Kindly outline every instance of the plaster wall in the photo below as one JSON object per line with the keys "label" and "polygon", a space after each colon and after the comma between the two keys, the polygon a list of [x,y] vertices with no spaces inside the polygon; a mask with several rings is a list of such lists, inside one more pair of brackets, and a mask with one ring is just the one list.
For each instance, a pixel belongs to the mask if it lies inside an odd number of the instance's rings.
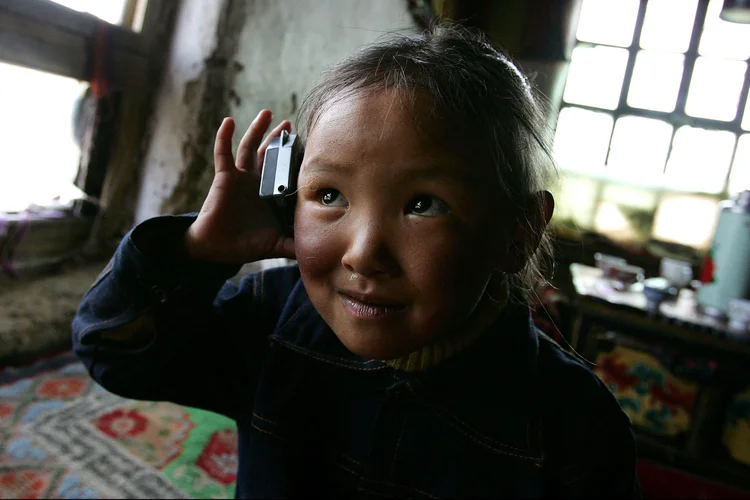
{"label": "plaster wall", "polygon": [[206,61],[216,49],[218,42],[217,31],[221,14],[228,0],[183,0],[175,24],[173,37],[150,125],[150,132],[147,136],[148,146],[144,161],[142,180],[136,207],[135,219],[136,223],[161,213],[160,206],[174,189],[187,162],[186,145],[191,145],[199,125],[198,121],[205,84]]}
{"label": "plaster wall", "polygon": [[288,119],[294,120],[298,106],[324,70],[357,48],[392,32],[407,32],[415,30],[415,25],[407,9],[407,2],[403,0],[298,0],[291,2],[268,0],[245,0],[247,17],[240,35],[237,57],[245,69],[237,74],[233,88],[237,99],[231,102],[231,114],[238,122],[237,141],[260,109],[267,108],[273,110],[275,123]]}
{"label": "plaster wall", "polygon": [[215,131],[224,116],[232,116],[236,119],[235,145],[260,108],[270,108],[274,113],[274,122],[294,118],[298,105],[324,69],[358,47],[374,40],[388,32],[414,30],[414,25],[404,0],[306,0],[284,1],[262,0],[184,0],[177,21],[165,77],[157,99],[135,218],[136,223],[160,214],[199,210],[212,178],[212,150]]}

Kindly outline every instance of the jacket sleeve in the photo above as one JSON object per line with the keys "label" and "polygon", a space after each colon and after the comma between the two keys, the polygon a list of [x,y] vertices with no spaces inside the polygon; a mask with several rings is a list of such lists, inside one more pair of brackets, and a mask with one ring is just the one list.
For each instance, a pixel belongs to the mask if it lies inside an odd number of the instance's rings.
{"label": "jacket sleeve", "polygon": [[[599,413],[593,421],[582,415],[579,429],[569,425],[546,424],[548,428],[552,427],[556,436],[547,435],[547,496],[554,498],[585,498],[638,499],[642,497],[636,469],[637,455],[635,438],[628,419],[626,415],[604,414]],[[580,429],[584,426],[588,426],[586,431]]]}
{"label": "jacket sleeve", "polygon": [[[83,298],[73,322],[73,348],[94,379],[106,389],[121,396],[135,399],[168,401],[209,410],[235,418],[244,412],[252,400],[255,383],[261,362],[282,307],[299,276],[295,268],[280,268],[246,276],[238,286],[226,281],[239,271],[240,266],[198,262],[180,258],[174,249],[195,216],[166,216],[149,220],[138,226],[123,239],[112,259]],[[146,254],[135,242],[143,242],[161,251]]]}
{"label": "jacket sleeve", "polygon": [[592,454],[591,470],[583,483],[583,496],[618,499],[617,498],[637,499],[642,498],[640,487],[637,475],[637,453],[635,437],[631,427],[630,420],[623,412],[608,420],[609,427],[601,430],[600,439]]}
{"label": "jacket sleeve", "polygon": [[637,461],[636,442],[629,417],[622,409],[614,395],[598,377],[573,356],[561,354],[561,349],[549,349],[553,342],[549,341],[540,345],[545,353],[553,352],[563,362],[555,365],[555,369],[543,370],[541,379],[544,402],[542,433],[545,452],[545,466],[549,496],[560,498],[642,498],[636,469]]}

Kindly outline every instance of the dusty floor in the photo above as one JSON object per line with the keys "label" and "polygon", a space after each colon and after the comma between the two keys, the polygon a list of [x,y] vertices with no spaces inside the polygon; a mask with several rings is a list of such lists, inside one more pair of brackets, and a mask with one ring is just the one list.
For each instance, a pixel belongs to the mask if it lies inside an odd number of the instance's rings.
{"label": "dusty floor", "polygon": [[81,298],[107,262],[77,266],[52,275],[14,280],[4,278],[0,284],[0,363],[36,355],[51,349],[58,349],[70,343],[70,325]]}
{"label": "dusty floor", "polygon": [[[75,266],[51,275],[13,280],[4,277],[0,278],[0,365],[10,362],[23,361],[48,351],[63,348],[70,344],[70,325],[82,297],[107,263],[98,262]],[[275,259],[246,265],[233,281],[237,281],[243,275],[260,269],[285,264],[284,259]]]}

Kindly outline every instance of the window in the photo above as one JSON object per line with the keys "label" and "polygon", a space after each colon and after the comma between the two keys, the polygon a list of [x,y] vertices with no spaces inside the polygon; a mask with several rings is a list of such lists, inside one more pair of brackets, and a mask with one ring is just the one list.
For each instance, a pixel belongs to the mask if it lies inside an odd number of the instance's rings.
{"label": "window", "polygon": [[[158,62],[165,55],[178,2],[162,0],[0,0],[0,110],[0,263],[3,269],[19,269],[57,262],[78,251],[86,241],[98,242],[119,233],[126,217],[128,193],[120,179],[132,177],[137,171],[149,109],[151,89],[158,76]],[[90,81],[95,99],[80,100]],[[104,207],[97,219],[96,232],[92,233],[98,207]],[[107,206],[117,207],[117,211],[106,211]],[[76,189],[74,177],[83,190]]]}
{"label": "window", "polygon": [[[0,62],[0,79],[3,91],[0,95],[0,135],[3,145],[0,149],[0,212],[17,213],[32,207],[68,206],[74,200],[84,195],[74,184],[78,169],[81,150],[80,138],[76,138],[74,123],[80,101],[89,83],[77,79],[6,63]],[[56,4],[90,14],[112,24],[121,24],[128,5],[127,0],[55,0]]]}
{"label": "window", "polygon": [[563,174],[557,220],[600,232],[620,241],[660,240],[703,250],[711,243],[719,201],[750,187],[750,105],[748,99],[750,44],[750,25],[726,22],[719,18],[723,0],[584,0],[555,134],[554,149]]}
{"label": "window", "polygon": [[74,140],[73,125],[73,115],[75,104],[85,88],[85,83],[72,79],[0,62],[0,79],[3,83],[3,91],[0,95],[0,109],[4,110],[0,118],[0,135],[3,144],[0,150],[0,212],[15,213],[25,210],[31,205],[48,206],[54,203],[66,204],[82,195],[81,191],[74,186],[81,150]]}

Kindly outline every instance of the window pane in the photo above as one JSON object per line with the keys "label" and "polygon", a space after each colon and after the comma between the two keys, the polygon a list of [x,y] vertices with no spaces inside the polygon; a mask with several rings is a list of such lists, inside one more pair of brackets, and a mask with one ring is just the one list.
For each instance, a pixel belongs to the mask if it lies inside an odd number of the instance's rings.
{"label": "window pane", "polygon": [[622,208],[617,205],[607,201],[603,201],[598,204],[594,220],[594,228],[596,232],[603,234],[614,241],[634,243],[640,240],[638,233]]}
{"label": "window pane", "polygon": [[653,237],[658,240],[678,243],[706,251],[712,239],[718,214],[718,201],[712,198],[700,196],[680,195],[665,195],[662,199],[655,215],[653,230]]}
{"label": "window pane", "polygon": [[743,134],[739,139],[731,172],[729,182],[728,190],[731,196],[743,190],[750,190],[750,134]]}
{"label": "window pane", "polygon": [[598,231],[617,241],[638,242],[645,242],[650,235],[654,212],[656,207],[656,196],[653,191],[623,186],[615,184],[609,184],[602,190],[601,201],[598,207],[594,221],[594,228]]}
{"label": "window pane", "polygon": [[673,127],[669,124],[660,120],[629,116],[625,116],[618,119],[615,125],[612,140],[610,154],[607,165],[608,169],[619,172],[618,177],[622,176],[638,178],[638,184],[658,185],[661,181],[664,170],[672,134]]}
{"label": "window pane", "polygon": [[723,0],[710,0],[699,48],[700,55],[744,60],[750,57],[750,25],[723,21],[718,17],[723,4]]}
{"label": "window pane", "polygon": [[678,94],[684,66],[684,56],[680,54],[663,53],[648,51],[639,51],[637,55],[627,101],[630,106],[647,109],[669,112],[674,111]]}
{"label": "window pane", "polygon": [[60,196],[63,203],[76,197],[81,193],[73,185],[80,156],[80,148],[74,139],[73,116],[75,104],[86,85],[76,80],[7,64],[0,63],[0,80],[3,90],[0,94],[0,144],[0,212],[17,212],[25,209],[32,203],[49,206],[54,198]]}
{"label": "window pane", "polygon": [[578,39],[582,41],[627,47],[632,43],[633,35],[640,0],[583,0],[576,35]]}
{"label": "window pane", "polygon": [[[588,229],[592,227],[592,220],[598,189],[599,181],[587,177],[579,176],[564,171],[557,186],[554,190],[555,202],[554,219],[556,223],[569,224]],[[574,226],[569,229],[576,229]]]}
{"label": "window pane", "polygon": [[589,111],[573,107],[566,107],[560,111],[554,143],[554,152],[557,160],[561,167],[569,170],[590,171],[602,170],[605,162],[613,125],[613,118],[607,113]]}
{"label": "window pane", "polygon": [[703,57],[699,57],[696,61],[689,89],[685,110],[688,115],[724,121],[732,121],[736,116],[740,94],[746,69],[746,62],[725,60]]}
{"label": "window pane", "polygon": [[698,0],[649,0],[647,6],[640,42],[640,46],[645,49],[684,53],[688,49],[696,12]]}
{"label": "window pane", "polygon": [[668,186],[678,189],[709,193],[719,193],[724,189],[724,185],[728,172],[735,144],[735,134],[728,131],[716,130],[708,130],[687,126],[683,126],[676,131],[670,156],[667,164],[666,173]]}
{"label": "window pane", "polygon": [[746,98],[745,109],[744,107],[743,118],[741,125],[742,129],[746,130],[750,130],[750,94]]}
{"label": "window pane", "polygon": [[624,206],[643,211],[652,213],[656,210],[657,197],[656,193],[652,190],[614,184],[608,184],[602,191],[601,199],[620,206]]}
{"label": "window pane", "polygon": [[565,87],[564,98],[566,102],[586,105],[613,110],[617,107],[619,100],[629,52],[625,49],[598,46],[596,47],[576,47],[572,52],[570,68]]}
{"label": "window pane", "polygon": [[56,3],[77,11],[89,13],[103,20],[112,24],[121,24],[125,6],[127,0],[52,0]]}

